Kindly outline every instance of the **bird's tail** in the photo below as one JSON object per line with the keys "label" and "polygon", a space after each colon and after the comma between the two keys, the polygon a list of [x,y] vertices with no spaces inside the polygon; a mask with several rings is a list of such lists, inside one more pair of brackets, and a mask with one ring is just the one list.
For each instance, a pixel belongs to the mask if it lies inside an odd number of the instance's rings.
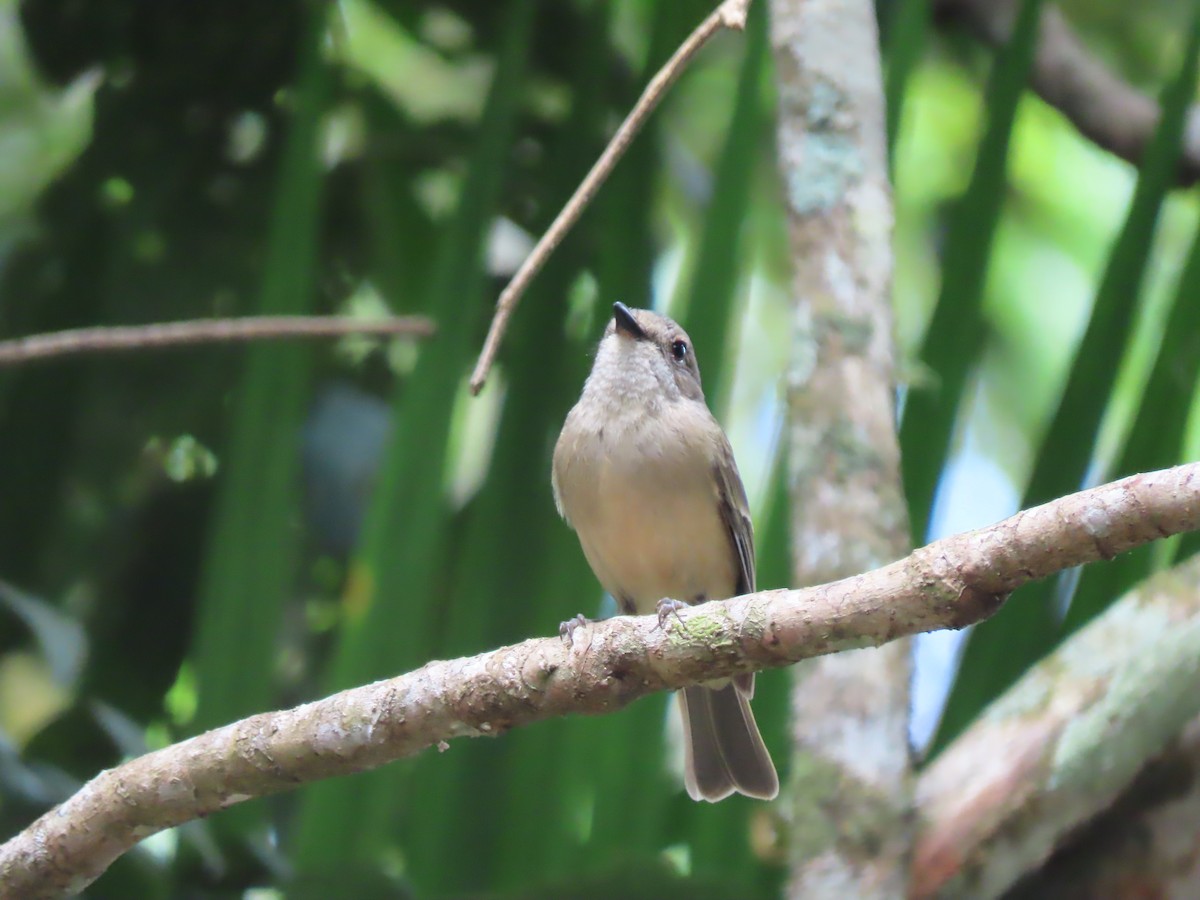
{"label": "bird's tail", "polygon": [[678,694],[685,735],[685,785],[690,796],[695,800],[718,801],[735,792],[751,797],[769,800],[777,796],[779,787],[778,776],[763,742],[749,705],[748,695],[753,687],[743,693],[733,682],[720,689],[700,687],[686,688]]}

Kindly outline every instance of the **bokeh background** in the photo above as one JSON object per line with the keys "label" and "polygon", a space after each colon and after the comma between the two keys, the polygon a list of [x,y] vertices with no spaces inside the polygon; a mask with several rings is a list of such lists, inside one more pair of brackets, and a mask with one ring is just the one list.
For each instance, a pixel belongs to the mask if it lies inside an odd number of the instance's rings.
{"label": "bokeh background", "polygon": [[[549,454],[613,299],[667,310],[692,332],[710,402],[729,430],[756,514],[760,587],[789,583],[782,379],[794,360],[787,235],[774,149],[774,81],[765,1],[755,2],[746,35],[722,34],[695,61],[523,301],[487,389],[473,400],[464,387],[500,288],[578,182],[649,77],[713,4],[694,0],[211,2],[200,4],[0,0],[0,338],[73,327],[260,313],[428,313],[439,325],[435,340],[215,347],[69,360],[0,371],[0,838],[15,832],[103,767],[217,725],[448,658],[553,631],[569,616],[612,611],[550,499]],[[894,293],[903,400],[902,449],[915,542],[977,526],[1095,481],[1196,456],[1193,395],[1200,350],[1200,258],[1195,200],[1177,178],[1181,120],[1196,88],[1193,3],[1075,0],[1061,5],[1092,51],[1131,84],[1164,98],[1168,110],[1140,170],[1100,149],[1024,88],[1028,34],[998,54],[918,0],[879,0],[896,210]],[[560,720],[240,807],[149,839],[96,883],[95,897],[420,895],[768,897],[778,895],[785,874],[780,812],[738,797],[714,807],[691,804],[679,784],[674,723],[661,696],[609,717]],[[941,748],[1025,669],[1151,569],[1193,549],[1178,540],[1025,591],[984,627],[919,640],[911,737],[920,752]],[[754,708],[776,758],[787,769],[788,673],[763,674]]]}

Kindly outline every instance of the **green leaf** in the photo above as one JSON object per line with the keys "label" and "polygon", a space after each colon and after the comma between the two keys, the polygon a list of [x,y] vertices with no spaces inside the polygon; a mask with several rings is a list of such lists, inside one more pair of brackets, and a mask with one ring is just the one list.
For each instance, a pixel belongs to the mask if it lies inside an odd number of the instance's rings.
{"label": "green leaf", "polygon": [[[1055,414],[1041,446],[1021,504],[1023,509],[1078,490],[1084,481],[1102,419],[1110,401],[1119,363],[1126,347],[1164,198],[1175,182],[1186,115],[1194,92],[1200,55],[1200,17],[1194,20],[1184,60],[1176,77],[1163,89],[1161,100],[1163,115],[1146,153],[1127,218],[1111,252],[1092,309],[1091,316]],[[974,628],[967,641],[957,679],[951,691],[934,744],[935,753],[1052,646],[1056,635],[1052,604],[1059,580],[1044,580],[1018,591],[994,618]]]}
{"label": "green leaf", "polygon": [[[228,449],[220,461],[221,481],[201,579],[197,628],[193,652],[199,701],[194,728],[202,731],[273,707],[275,700],[276,651],[283,608],[292,588],[298,552],[294,523],[298,515],[299,435],[304,415],[311,370],[311,349],[297,344],[271,343],[248,350],[244,376],[233,400]],[[331,77],[319,49],[326,32],[326,6],[312,3],[303,37],[295,95],[295,109],[279,173],[257,311],[262,314],[303,313],[312,309],[323,178],[318,154],[319,128],[330,95]]]}
{"label": "green leaf", "polygon": [[941,291],[919,355],[935,379],[933,385],[910,385],[904,404],[900,436],[904,486],[909,505],[915,543],[921,543],[926,535],[936,490],[949,453],[960,406],[970,372],[980,357],[986,332],[981,309],[994,236],[1005,198],[1009,149],[1017,108],[1032,65],[1041,0],[1024,0],[1010,42],[999,53],[986,90],[987,125],[969,185],[952,212],[947,232]]}
{"label": "green leaf", "polygon": [[743,237],[751,206],[753,179],[762,151],[765,119],[761,98],[761,85],[768,58],[766,4],[752,5],[745,34],[745,51],[738,79],[735,104],[715,171],[712,196],[704,221],[686,306],[681,318],[704,364],[703,374],[708,402],[718,417],[726,407],[733,374],[725,368],[733,358],[737,334],[736,322],[732,317],[738,282],[748,250]]}
{"label": "green leaf", "polygon": [[[766,4],[752,5],[733,111],[716,167],[711,204],[705,215],[689,299],[683,320],[701,359],[708,402],[719,418],[728,407],[731,393],[738,321],[737,286],[751,253],[744,236],[752,205],[757,164],[768,159],[762,155],[766,122],[760,90],[768,59]],[[732,798],[712,807],[694,802],[675,791],[673,798],[673,818],[691,852],[692,872],[700,878],[719,877],[743,885],[754,884],[762,867],[750,844],[750,818],[761,805],[741,798]],[[782,693],[786,709],[786,678],[780,673],[764,673],[758,677],[754,707],[756,719],[775,711]],[[777,514],[771,524],[772,540],[781,532]],[[786,562],[783,571],[772,584],[788,583]],[[772,744],[777,762],[787,743]],[[787,510],[775,502],[774,511]]]}
{"label": "green leaf", "polygon": [[6,250],[10,241],[21,233],[20,219],[27,215],[39,194],[84,151],[91,139],[94,95],[102,80],[100,69],[93,69],[80,75],[64,89],[57,91],[40,78],[25,44],[18,3],[14,0],[0,0],[0,157],[5,163],[0,169],[0,250]]}
{"label": "green leaf", "polygon": [[[534,6],[531,0],[517,0],[506,11],[499,59],[456,211],[439,248],[426,309],[439,325],[438,338],[423,352],[413,374],[397,393],[394,430],[343,601],[345,618],[326,686],[331,691],[419,667],[437,646],[443,614],[438,598],[443,595],[440,580],[447,556],[450,518],[444,480],[452,411],[472,349],[475,326],[487,309],[482,301],[484,240],[495,213],[523,87]],[[411,767],[402,765],[335,783],[324,783],[304,795],[295,843],[297,865],[312,872],[350,861],[373,863],[394,844],[393,823],[405,806],[404,775]]]}
{"label": "green leaf", "polygon": [[[584,235],[576,233],[559,248],[527,292],[507,337],[500,361],[508,381],[488,479],[465,516],[442,643],[437,652],[448,659],[546,632],[579,610],[565,606],[592,582],[577,546],[564,548],[557,539],[570,533],[557,514],[550,487],[551,452],[554,439],[586,373],[587,357],[580,343],[564,338],[567,297]],[[460,743],[450,752],[416,761],[404,843],[414,881],[429,892],[460,892],[527,883],[533,856],[556,852],[551,845],[572,840],[568,829],[546,828],[562,799],[531,789],[551,765],[553,753],[540,730],[507,735],[500,741]],[[537,230],[543,230],[603,148],[603,84],[594,77],[608,55],[608,44],[595,36],[607,34],[608,4],[599,3],[584,18],[587,25],[569,36],[574,41],[571,114],[549,154],[557,161],[555,183]],[[546,590],[544,561],[555,559],[557,550],[575,562],[571,590]],[[479,848],[470,867],[456,866],[450,862],[464,844]],[[540,839],[531,845],[523,836],[536,831]],[[487,817],[471,814],[480,807],[494,812]]]}
{"label": "green leaf", "polygon": [[[1200,368],[1200,275],[1200,232],[1198,228],[1168,316],[1160,347],[1123,451],[1112,473],[1114,478],[1162,468],[1182,462],[1185,431]],[[1126,553],[1107,563],[1088,566],[1083,570],[1059,635],[1060,640],[1075,632],[1152,571],[1157,550],[1156,545],[1147,545]]]}
{"label": "green leaf", "polygon": [[886,104],[886,130],[889,159],[894,158],[895,148],[903,118],[904,103],[907,97],[909,80],[919,61],[925,45],[930,15],[929,0],[897,0],[889,5],[890,11],[884,35],[886,54],[885,96]]}

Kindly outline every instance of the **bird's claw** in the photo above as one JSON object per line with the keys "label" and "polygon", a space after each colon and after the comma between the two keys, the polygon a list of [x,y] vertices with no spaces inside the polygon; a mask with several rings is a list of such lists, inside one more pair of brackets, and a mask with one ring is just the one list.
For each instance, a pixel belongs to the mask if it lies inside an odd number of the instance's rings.
{"label": "bird's claw", "polygon": [[560,637],[569,647],[573,646],[574,634],[577,629],[591,623],[583,614],[579,614],[574,617],[561,623],[559,629]]}
{"label": "bird's claw", "polygon": [[685,624],[678,611],[690,605],[684,602],[668,598],[663,598],[658,601],[656,610],[658,623],[656,627],[661,630],[664,627],[668,618],[673,615],[681,626]]}

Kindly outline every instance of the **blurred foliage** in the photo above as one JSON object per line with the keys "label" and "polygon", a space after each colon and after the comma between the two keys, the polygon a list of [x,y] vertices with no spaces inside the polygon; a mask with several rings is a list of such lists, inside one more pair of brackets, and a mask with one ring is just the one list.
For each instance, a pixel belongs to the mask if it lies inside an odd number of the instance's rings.
{"label": "blurred foliage", "polygon": [[[1022,508],[1037,505],[1083,487],[1090,466],[1100,464],[1093,451],[1119,373],[1114,361],[1124,356],[1162,205],[1175,177],[1188,109],[1195,93],[1200,55],[1200,6],[1184,58],[1175,77],[1162,92],[1162,118],[1146,150],[1129,211],[1108,258],[1060,400],[1041,443],[1021,501]],[[990,621],[979,626],[966,641],[963,669],[974,677],[958,679],[948,700],[941,729],[942,739],[962,730],[985,704],[1015,681],[1032,660],[1050,650],[1059,631],[1051,601],[1056,586],[1069,597],[1072,575],[1028,585]],[[1163,464],[1174,462],[1179,441],[1163,446]],[[1119,593],[1132,583],[1112,584],[1112,571],[1108,571],[1109,588]],[[1187,410],[1177,407],[1166,421],[1182,419]],[[1037,7],[1037,0],[1025,0],[1023,15]],[[1018,26],[1013,43],[1022,39]],[[1177,302],[1190,303],[1181,293]],[[1077,618],[1082,605],[1075,604]]]}
{"label": "blurred foliage", "polygon": [[[549,496],[549,452],[612,300],[668,308],[693,332],[711,403],[727,424],[755,507],[761,587],[787,583],[787,500],[777,387],[790,353],[787,241],[773,163],[773,91],[765,3],[755,3],[747,35],[720,35],[695,62],[524,299],[485,395],[469,400],[463,386],[499,288],[578,182],[648,78],[709,9],[707,1],[407,2],[139,4],[0,0],[0,337],[83,325],[264,312],[427,311],[441,326],[434,341],[197,349],[44,365],[0,373],[0,833],[9,835],[104,766],[232,719],[555,628],[570,615],[611,612]],[[1080,139],[1059,116],[1022,91],[1031,29],[997,56],[958,35],[930,31],[928,0],[880,3],[896,191],[896,312],[905,375],[904,447],[913,517],[935,535],[984,523],[1079,484],[1177,460],[1197,444],[1188,418],[1200,357],[1194,299],[1200,264],[1193,198],[1167,191],[1178,126],[1168,117],[1140,174]],[[239,808],[148,840],[97,883],[96,896],[221,896],[274,885],[294,896],[776,896],[782,882],[783,813],[737,797],[716,807],[688,802],[675,772],[679,739],[663,698],[650,698],[615,716],[556,721]],[[1023,597],[972,640],[1003,649],[1003,678],[988,653],[967,653],[942,739],[972,720],[1002,685],[1167,555],[1157,550],[1088,571],[1064,621],[1073,581]],[[1195,88],[1192,5],[1159,3],[1143,16],[1112,2],[1065,5],[1097,52],[1136,83],[1185,105]],[[787,761],[787,676],[763,674],[754,707],[778,762]],[[935,710],[953,675],[934,672],[917,703]]]}

